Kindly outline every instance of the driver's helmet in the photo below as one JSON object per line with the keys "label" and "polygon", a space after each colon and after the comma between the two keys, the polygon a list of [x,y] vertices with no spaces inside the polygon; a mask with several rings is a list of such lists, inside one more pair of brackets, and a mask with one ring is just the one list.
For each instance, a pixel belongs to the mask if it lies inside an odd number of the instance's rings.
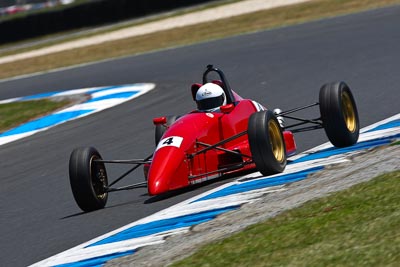
{"label": "driver's helmet", "polygon": [[195,99],[197,104],[198,110],[203,111],[213,111],[217,109],[221,106],[226,104],[226,98],[225,94],[223,90],[219,85],[212,83],[206,83],[198,89]]}

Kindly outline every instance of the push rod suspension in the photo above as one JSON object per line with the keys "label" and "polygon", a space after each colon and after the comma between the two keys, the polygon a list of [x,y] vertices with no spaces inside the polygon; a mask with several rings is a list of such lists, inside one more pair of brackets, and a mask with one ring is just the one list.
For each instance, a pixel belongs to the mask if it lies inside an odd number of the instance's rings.
{"label": "push rod suspension", "polygon": [[242,167],[246,165],[246,163],[240,163],[235,165],[227,167],[212,171],[205,173],[201,173],[203,174],[189,176],[189,179],[194,179],[203,176],[207,176],[213,174],[225,172],[231,171],[242,168]]}
{"label": "push rod suspension", "polygon": [[290,116],[284,115],[282,117],[298,121],[301,121],[301,123],[291,125],[293,126],[300,125],[304,124],[309,123],[320,125],[322,126],[321,118],[314,119],[308,120],[310,119],[304,119]]}
{"label": "push rod suspension", "polygon": [[290,116],[284,115],[282,115],[282,117],[291,119],[303,122],[303,123],[300,124],[309,123],[311,123],[319,125],[321,125],[323,124],[319,121],[321,120],[320,118],[314,119],[304,119]]}
{"label": "push rod suspension", "polygon": [[107,191],[108,192],[120,191],[124,190],[128,190],[138,188],[147,187],[147,182],[140,182],[142,183],[138,183],[130,185],[117,188],[108,188]]}
{"label": "push rod suspension", "polygon": [[322,123],[320,123],[315,121],[309,120],[311,121],[305,121],[298,123],[287,126],[285,126],[284,130],[289,129],[310,123],[317,124],[313,126],[310,126],[304,127],[302,128],[298,128],[290,131],[294,132],[299,132],[311,130],[323,128]]}
{"label": "push rod suspension", "polygon": [[295,133],[309,131],[323,128],[322,126],[316,125],[317,126],[312,126],[300,128],[291,130],[291,132]]}
{"label": "push rod suspension", "polygon": [[279,115],[283,116],[284,115],[296,112],[302,110],[315,106],[319,105],[319,103],[317,102],[306,106],[300,107],[285,111],[281,112]]}
{"label": "push rod suspension", "polygon": [[149,163],[152,161],[148,161],[140,159],[129,159],[127,160],[96,160],[93,162],[100,163],[108,163],[125,164],[144,164]]}
{"label": "push rod suspension", "polygon": [[247,134],[247,131],[243,131],[238,134],[231,137],[223,140],[213,145],[209,145],[209,146],[195,153],[188,155],[189,158],[192,158],[197,155],[205,152],[212,149],[216,149],[215,148],[220,146],[221,145],[231,141],[242,136]]}
{"label": "push rod suspension", "polygon": [[[253,158],[251,156],[240,153],[236,151],[231,150],[220,147],[215,147],[216,150],[224,151],[225,152],[240,156],[249,158]],[[210,147],[211,145],[205,143],[199,142],[195,142],[198,144],[203,146]]]}
{"label": "push rod suspension", "polygon": [[[117,179],[111,183],[110,183],[109,187],[115,184],[121,180],[135,170],[140,166],[144,164],[145,163],[136,163],[136,165],[132,168],[123,174]],[[153,155],[152,153],[151,155],[144,159],[143,162],[147,163]]]}

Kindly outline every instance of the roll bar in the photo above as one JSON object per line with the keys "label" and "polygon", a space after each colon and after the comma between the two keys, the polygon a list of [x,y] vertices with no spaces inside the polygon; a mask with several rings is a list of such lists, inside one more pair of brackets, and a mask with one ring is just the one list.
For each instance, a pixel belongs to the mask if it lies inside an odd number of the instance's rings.
{"label": "roll bar", "polygon": [[224,74],[220,69],[213,67],[213,65],[207,65],[207,68],[203,75],[203,84],[205,84],[208,82],[207,75],[211,72],[216,72],[219,76],[222,83],[222,87],[226,95],[227,100],[227,104],[231,104],[231,103],[235,104],[236,101],[233,94],[229,84]]}

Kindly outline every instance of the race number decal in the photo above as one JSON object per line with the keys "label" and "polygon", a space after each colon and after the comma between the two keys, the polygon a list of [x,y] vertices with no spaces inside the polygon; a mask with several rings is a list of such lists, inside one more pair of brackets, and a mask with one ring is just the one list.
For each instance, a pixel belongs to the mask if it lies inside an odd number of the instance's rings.
{"label": "race number decal", "polygon": [[160,141],[156,149],[157,150],[163,147],[170,146],[174,146],[178,148],[180,147],[183,140],[183,138],[178,136],[171,136],[166,138],[165,138]]}

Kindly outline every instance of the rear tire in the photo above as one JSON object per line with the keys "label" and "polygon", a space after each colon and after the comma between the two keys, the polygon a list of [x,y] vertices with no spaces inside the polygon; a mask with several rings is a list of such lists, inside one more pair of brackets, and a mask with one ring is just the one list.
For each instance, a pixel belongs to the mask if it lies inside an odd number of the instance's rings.
{"label": "rear tire", "polygon": [[76,202],[83,211],[88,212],[104,208],[106,204],[108,196],[106,189],[108,185],[107,175],[104,163],[95,163],[93,160],[102,159],[98,151],[92,147],[76,148],[71,154],[69,164],[69,173],[71,188]]}
{"label": "rear tire", "polygon": [[169,127],[171,125],[177,120],[180,116],[173,115],[165,117],[167,118],[167,120],[166,125],[156,125],[155,134],[155,145],[157,146],[162,137],[165,132],[167,128],[165,126]]}
{"label": "rear tire", "polygon": [[254,113],[250,116],[248,124],[248,137],[250,149],[256,168],[264,175],[270,175],[282,172],[285,168],[287,162],[285,144],[280,126],[273,112],[269,110]]}
{"label": "rear tire", "polygon": [[321,117],[326,134],[332,144],[337,147],[346,147],[354,144],[358,141],[360,127],[358,113],[354,98],[348,85],[343,82],[337,82],[335,83],[329,83],[322,86],[319,95],[319,100]]}

